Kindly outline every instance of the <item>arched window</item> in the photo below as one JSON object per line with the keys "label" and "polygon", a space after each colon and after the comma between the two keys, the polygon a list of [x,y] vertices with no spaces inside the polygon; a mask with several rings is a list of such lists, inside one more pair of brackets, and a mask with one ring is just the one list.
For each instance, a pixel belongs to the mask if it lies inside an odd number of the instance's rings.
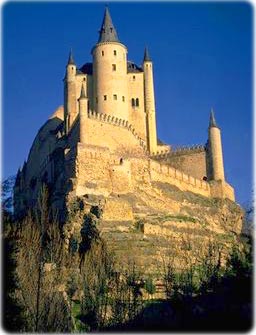
{"label": "arched window", "polygon": [[136,107],[139,107],[139,100],[140,99],[136,98]]}
{"label": "arched window", "polygon": [[104,56],[104,51],[102,51],[102,56]]}
{"label": "arched window", "polygon": [[131,100],[132,107],[135,107],[135,99],[133,97]]}

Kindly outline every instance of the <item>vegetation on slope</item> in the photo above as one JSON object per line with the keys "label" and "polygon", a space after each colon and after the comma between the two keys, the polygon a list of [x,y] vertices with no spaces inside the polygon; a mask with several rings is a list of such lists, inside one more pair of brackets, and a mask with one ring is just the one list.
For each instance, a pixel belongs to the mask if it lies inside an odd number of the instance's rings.
{"label": "vegetation on slope", "polygon": [[[182,271],[176,271],[174,264],[175,255],[170,248],[169,258],[165,258],[160,273],[164,298],[156,301],[157,285],[153,276],[146,275],[140,271],[136,264],[131,261],[128,267],[121,267],[115,254],[110,252],[98,228],[102,212],[100,207],[92,206],[84,216],[79,238],[67,241],[63,229],[59,228],[54,215],[49,209],[47,188],[43,187],[36,208],[24,218],[22,222],[15,222],[9,212],[2,207],[4,259],[4,308],[3,325],[6,330],[18,332],[70,332],[128,330],[194,330],[205,331],[218,330],[241,331],[248,330],[252,324],[252,252],[250,239],[240,239],[239,244],[235,245],[225,266],[221,265],[219,243],[209,244],[207,255],[200,260],[200,264],[195,264],[187,252],[187,267]],[[68,220],[71,224],[75,214],[82,211],[82,206],[78,206],[70,211]]]}

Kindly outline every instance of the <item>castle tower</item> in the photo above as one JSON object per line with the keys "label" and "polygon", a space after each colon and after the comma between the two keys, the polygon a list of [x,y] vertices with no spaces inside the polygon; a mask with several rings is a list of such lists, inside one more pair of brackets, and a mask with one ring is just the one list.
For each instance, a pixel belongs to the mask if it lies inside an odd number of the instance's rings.
{"label": "castle tower", "polygon": [[154,92],[153,71],[153,64],[149,55],[147,47],[144,54],[143,68],[144,72],[144,86],[145,108],[146,118],[147,140],[147,144],[149,153],[152,154],[157,151],[157,136],[156,127],[155,104]]}
{"label": "castle tower", "polygon": [[127,120],[128,118],[128,98],[127,75],[127,49],[119,40],[114,26],[112,22],[108,8],[106,7],[97,45],[92,49],[93,61],[93,67],[94,85],[93,89],[94,93],[94,104],[96,112],[109,114]]}
{"label": "castle tower", "polygon": [[211,110],[210,116],[210,120],[208,130],[208,152],[209,158],[208,156],[209,164],[209,179],[212,180],[216,180],[214,181],[220,180],[225,181],[224,172],[223,155],[222,151],[221,132],[219,127],[217,126],[213,110]]}
{"label": "castle tower", "polygon": [[88,98],[86,97],[84,85],[82,84],[80,97],[78,101],[79,101],[79,108],[80,126],[80,142],[84,144],[86,143],[86,135],[88,131],[87,127],[86,126],[86,122],[88,118]]}
{"label": "castle tower", "polygon": [[70,51],[68,62],[66,68],[66,74],[64,80],[64,110],[65,130],[66,134],[68,133],[73,123],[77,113],[76,106],[76,66],[73,58],[72,51]]}

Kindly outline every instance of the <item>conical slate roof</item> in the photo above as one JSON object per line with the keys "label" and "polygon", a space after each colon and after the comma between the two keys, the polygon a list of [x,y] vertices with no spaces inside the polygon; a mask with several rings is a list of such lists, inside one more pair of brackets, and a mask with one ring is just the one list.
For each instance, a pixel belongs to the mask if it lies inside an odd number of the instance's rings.
{"label": "conical slate roof", "polygon": [[151,60],[147,46],[145,49],[144,56],[144,62],[147,61],[151,61]]}
{"label": "conical slate roof", "polygon": [[73,59],[72,49],[70,49],[69,57],[68,61],[68,65],[75,65],[74,58]]}
{"label": "conical slate roof", "polygon": [[100,35],[98,41],[98,43],[105,42],[119,42],[118,36],[114,26],[109,12],[108,7],[106,7],[102,24],[100,31]]}
{"label": "conical slate roof", "polygon": [[210,117],[209,128],[212,127],[218,127],[215,119],[213,108],[212,108],[210,113]]}

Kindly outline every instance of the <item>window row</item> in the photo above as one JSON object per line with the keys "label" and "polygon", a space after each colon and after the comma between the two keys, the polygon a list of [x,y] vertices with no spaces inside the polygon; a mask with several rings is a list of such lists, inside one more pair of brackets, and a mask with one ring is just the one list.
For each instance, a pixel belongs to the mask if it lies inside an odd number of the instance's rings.
{"label": "window row", "polygon": [[[106,95],[104,95],[103,98],[104,101],[107,101],[108,100],[108,96]],[[113,96],[113,100],[117,100],[117,96],[115,93]],[[125,98],[126,97],[122,96],[122,101],[125,102]],[[98,102],[98,98],[96,98],[96,104]]]}
{"label": "window row", "polygon": [[[113,52],[114,56],[118,55],[117,54],[117,51],[115,49]],[[104,51],[102,51],[102,56],[104,56]]]}
{"label": "window row", "polygon": [[[139,98],[133,98],[132,97],[131,102],[132,107],[139,107]],[[113,94],[113,100],[118,100],[118,98],[116,94]],[[104,95],[103,98],[104,101],[107,101],[108,100],[108,96],[106,95]],[[125,102],[125,98],[126,97],[122,96],[122,101]],[[96,97],[96,103],[98,103],[98,97]]]}

